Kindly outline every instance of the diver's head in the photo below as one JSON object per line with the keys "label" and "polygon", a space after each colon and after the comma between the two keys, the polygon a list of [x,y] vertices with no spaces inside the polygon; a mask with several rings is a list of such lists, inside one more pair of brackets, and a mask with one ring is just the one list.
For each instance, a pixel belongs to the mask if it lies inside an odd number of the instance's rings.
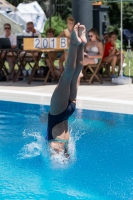
{"label": "diver's head", "polygon": [[63,143],[59,142],[51,142],[50,145],[50,153],[52,157],[57,157],[55,156],[59,157],[57,156],[64,156],[62,157],[68,158],[69,156],[68,151],[68,147],[65,147],[67,146]]}

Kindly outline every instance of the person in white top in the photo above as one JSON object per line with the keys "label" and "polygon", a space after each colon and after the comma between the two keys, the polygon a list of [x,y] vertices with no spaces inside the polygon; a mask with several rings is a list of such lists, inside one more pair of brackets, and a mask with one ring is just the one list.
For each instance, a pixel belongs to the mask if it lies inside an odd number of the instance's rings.
{"label": "person in white top", "polygon": [[[40,38],[41,38],[41,34],[37,31],[36,30],[34,27],[34,23],[32,21],[28,21],[30,22],[27,22],[26,27],[26,33],[27,33],[31,34],[28,36],[36,36]],[[27,64],[25,63],[28,62],[33,61],[34,60],[32,54],[33,53],[26,53],[26,58],[24,60],[23,65]],[[25,51],[22,51],[20,54],[20,59],[22,59],[25,54]],[[27,73],[25,69],[25,68],[26,67],[22,68],[23,74],[25,77]],[[35,55],[33,56],[37,57],[38,56],[38,52],[37,52],[33,54]],[[29,69],[28,72],[29,76],[31,73],[31,69]],[[25,78],[24,79],[25,81]]]}
{"label": "person in white top", "polygon": [[[4,35],[1,35],[0,38],[9,38],[11,43],[11,47],[14,48],[16,48],[17,43],[16,42],[16,36],[15,35],[11,33],[11,25],[9,23],[5,23],[4,26]],[[15,64],[15,58],[12,56],[11,58],[12,53],[10,52],[9,52],[6,57],[7,61],[9,65],[9,74],[13,68]],[[13,76],[13,74],[11,78],[12,80]]]}
{"label": "person in white top", "polygon": [[31,34],[32,36],[36,36],[41,37],[41,35],[34,27],[34,23],[32,22],[27,22],[26,27],[26,32]]}
{"label": "person in white top", "polygon": [[100,37],[96,29],[92,28],[92,29],[88,31],[88,36],[90,40],[90,41],[87,42],[84,49],[85,50],[84,55],[84,60],[83,65],[85,66],[89,64],[97,64],[100,58],[101,59],[102,59],[104,50],[103,45],[101,41]]}

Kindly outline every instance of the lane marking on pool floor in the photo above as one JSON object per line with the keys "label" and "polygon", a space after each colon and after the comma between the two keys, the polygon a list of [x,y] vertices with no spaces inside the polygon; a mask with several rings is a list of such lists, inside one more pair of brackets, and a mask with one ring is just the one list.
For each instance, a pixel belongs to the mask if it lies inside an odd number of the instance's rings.
{"label": "lane marking on pool floor", "polygon": [[[105,98],[93,97],[79,96],[78,94],[77,99],[77,100],[88,101],[104,102],[112,103],[116,103],[129,105],[133,105],[133,101],[127,100],[113,99]],[[48,93],[30,92],[22,91],[18,91],[4,90],[0,89],[0,92],[8,94],[16,94],[25,95],[43,97],[50,97],[53,95]]]}

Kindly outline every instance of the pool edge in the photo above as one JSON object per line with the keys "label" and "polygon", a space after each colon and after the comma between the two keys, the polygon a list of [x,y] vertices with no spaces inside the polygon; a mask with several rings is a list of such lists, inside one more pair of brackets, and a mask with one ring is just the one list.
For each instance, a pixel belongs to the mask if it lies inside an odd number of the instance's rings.
{"label": "pool edge", "polygon": [[[81,96],[77,96],[77,108],[80,109],[84,109],[100,111],[120,113],[127,114],[133,114],[133,101],[127,101],[114,99],[100,98],[96,98],[89,97],[91,98]],[[45,93],[30,92],[20,91],[11,91],[5,90],[7,91],[1,90],[0,91],[1,95],[0,96],[0,100],[5,101],[3,100],[7,101],[18,102],[36,104],[45,105],[49,105],[50,103],[51,94]]]}

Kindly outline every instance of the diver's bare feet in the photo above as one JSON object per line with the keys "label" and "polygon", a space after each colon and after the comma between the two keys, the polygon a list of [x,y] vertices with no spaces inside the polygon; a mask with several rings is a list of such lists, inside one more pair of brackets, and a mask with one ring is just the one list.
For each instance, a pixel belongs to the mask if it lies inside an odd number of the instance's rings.
{"label": "diver's bare feet", "polygon": [[78,35],[81,40],[83,43],[87,43],[86,34],[86,29],[84,25],[79,25],[78,28]]}
{"label": "diver's bare feet", "polygon": [[78,28],[80,24],[81,23],[77,23],[74,27],[71,35],[71,42],[77,45],[81,44],[82,41],[78,35]]}

